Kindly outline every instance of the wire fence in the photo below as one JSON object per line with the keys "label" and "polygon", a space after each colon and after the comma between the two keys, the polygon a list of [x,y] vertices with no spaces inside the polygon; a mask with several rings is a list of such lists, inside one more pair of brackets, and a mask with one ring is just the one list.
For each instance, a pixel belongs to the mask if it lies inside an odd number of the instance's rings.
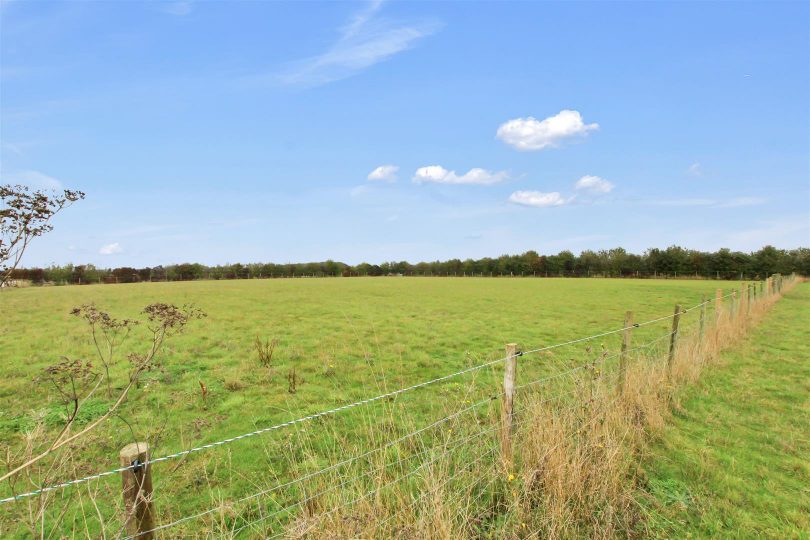
{"label": "wire fence", "polygon": [[[485,461],[494,467],[499,451],[498,436],[505,428],[497,419],[497,407],[506,394],[504,390],[471,387],[470,393],[478,393],[479,398],[453,410],[434,421],[388,440],[370,449],[307,472],[287,470],[288,479],[194,513],[167,520],[147,530],[129,531],[125,522],[117,524],[115,518],[100,527],[120,539],[128,540],[160,533],[201,520],[218,518],[225,531],[234,538],[244,532],[257,532],[267,539],[286,535],[298,512],[334,496],[333,507],[317,513],[312,526],[325,522],[332,516],[399,484],[408,481],[472,444],[477,444],[475,456],[398,507],[400,513],[409,511],[433,491],[442,489],[466,474],[472,477],[465,479],[463,492],[478,481],[474,465]],[[622,335],[663,322],[676,321],[670,331],[659,333],[640,343],[611,350],[602,345],[597,351],[590,345],[575,354],[586,359],[560,370],[514,386],[514,393],[538,392],[541,397],[531,402],[533,406],[554,406],[560,411],[581,408],[590,393],[616,387],[623,375],[623,363],[630,357],[636,361],[658,362],[671,356],[677,340],[694,339],[719,321],[720,312],[707,316],[708,309],[730,298],[739,303],[735,291],[665,315],[611,330],[559,343],[522,350],[414,384],[223,439],[135,463],[40,487],[0,499],[0,504],[41,496],[130,471],[134,471],[223,447],[257,436],[343,414],[352,409],[364,409],[375,402],[389,403],[401,395],[515,361],[525,365],[541,354],[590,343],[609,336]],[[340,499],[342,493],[364,486],[368,489],[348,501]],[[239,509],[254,503],[258,516],[239,517]],[[518,429],[531,419],[524,417],[516,419],[509,429]],[[679,324],[679,318],[699,314],[699,319]],[[604,400],[605,407],[614,406],[619,394]],[[393,513],[378,524],[382,527],[396,517]],[[455,429],[464,436],[453,438],[447,434]],[[332,457],[345,455],[345,449],[339,447]],[[738,305],[736,315],[745,315]],[[389,451],[395,459],[387,460]],[[483,429],[470,429],[481,424]]]}

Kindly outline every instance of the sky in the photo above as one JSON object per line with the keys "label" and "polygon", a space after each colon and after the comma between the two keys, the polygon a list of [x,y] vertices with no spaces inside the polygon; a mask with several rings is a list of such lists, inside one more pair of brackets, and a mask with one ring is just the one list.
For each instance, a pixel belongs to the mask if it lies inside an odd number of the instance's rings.
{"label": "sky", "polygon": [[87,262],[106,267],[181,263],[343,261],[349,263],[482,257],[535,250],[541,253],[622,247],[634,252],[676,244],[692,249],[753,251],[767,244],[785,248],[810,246],[810,2],[654,2],[635,3],[463,2],[28,2],[0,1],[0,182],[84,190],[88,196],[55,218],[53,231],[30,245],[23,266]]}

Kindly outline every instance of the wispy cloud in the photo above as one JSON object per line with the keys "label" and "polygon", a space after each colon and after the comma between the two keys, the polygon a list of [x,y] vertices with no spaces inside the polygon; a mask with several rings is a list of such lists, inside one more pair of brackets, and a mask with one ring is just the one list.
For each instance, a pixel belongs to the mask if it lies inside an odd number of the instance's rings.
{"label": "wispy cloud", "polygon": [[788,247],[792,247],[806,245],[810,235],[810,222],[806,216],[791,216],[784,219],[769,221],[762,221],[756,224],[751,228],[729,234],[727,242],[735,246],[739,246],[743,249],[757,249],[767,244]]}
{"label": "wispy cloud", "polygon": [[0,149],[5,151],[9,151],[14,154],[19,156],[24,154],[19,145],[14,144],[6,142],[4,142],[0,145]]}
{"label": "wispy cloud", "polygon": [[278,80],[284,85],[311,87],[322,85],[352,76],[376,64],[389,59],[395,55],[411,48],[420,40],[436,32],[441,28],[441,24],[435,21],[402,22],[384,18],[379,15],[382,5],[382,1],[373,1],[352,17],[348,24],[341,28],[338,40],[326,51],[319,55],[293,63],[287,70],[278,75]]}
{"label": "wispy cloud", "polygon": [[699,162],[695,162],[688,167],[687,172],[689,175],[694,176],[701,176],[703,173],[702,166]]}
{"label": "wispy cloud", "polygon": [[479,168],[472,168],[467,173],[460,175],[455,172],[438,165],[434,165],[418,168],[413,178],[414,183],[466,184],[488,185],[500,182],[509,178],[509,174],[505,171],[494,172]]}
{"label": "wispy cloud", "polygon": [[729,208],[761,205],[766,203],[767,199],[760,197],[736,197],[723,201],[718,201],[716,206],[719,208]]}
{"label": "wispy cloud", "polygon": [[102,246],[99,250],[99,254],[104,255],[113,255],[123,253],[123,249],[118,242],[113,243]]}

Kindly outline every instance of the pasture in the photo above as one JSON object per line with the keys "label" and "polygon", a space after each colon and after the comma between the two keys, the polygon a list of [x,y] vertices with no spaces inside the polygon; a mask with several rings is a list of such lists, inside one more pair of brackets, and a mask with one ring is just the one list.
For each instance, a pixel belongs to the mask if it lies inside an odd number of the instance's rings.
{"label": "pasture", "polygon": [[[638,322],[670,315],[676,303],[688,308],[713,297],[717,287],[728,292],[740,282],[670,280],[427,278],[337,278],[134,284],[31,288],[1,292],[2,325],[0,332],[0,439],[10,452],[22,452],[34,432],[42,441],[55,434],[64,418],[65,405],[42,374],[62,356],[93,360],[96,352],[86,326],[70,313],[72,308],[89,303],[117,318],[136,318],[145,305],[155,302],[196,305],[208,317],[190,322],[184,333],[171,337],[159,355],[160,367],[147,373],[116,414],[91,432],[74,452],[68,469],[48,470],[44,462],[33,477],[15,487],[15,492],[74,478],[117,467],[118,450],[134,440],[149,440],[154,457],[226,438],[428,380],[503,356],[504,344],[514,342],[528,350],[620,328],[629,309]],[[154,467],[157,509],[164,522],[250,493],[296,474],[291,469],[329,466],[334,457],[345,456],[427,424],[459,407],[499,390],[502,366],[494,366],[387,400],[196,453]],[[88,497],[99,505],[90,525],[75,506],[62,517],[49,516],[44,525],[56,534],[97,534],[99,528],[113,527],[120,502],[120,479],[115,475],[63,490],[52,497]],[[517,383],[560,372],[594,356],[609,360],[618,352],[621,335],[614,335],[520,359]],[[147,331],[141,324],[120,345],[110,377],[118,389],[126,383],[128,364],[125,353],[148,350]],[[7,505],[0,519],[1,535],[26,535],[25,515],[31,513],[31,499]],[[111,402],[100,389],[84,406],[76,425],[88,424],[107,410]],[[633,338],[638,343],[658,341],[670,331],[670,318],[637,329]],[[254,346],[255,338],[279,341],[269,366],[260,365]],[[691,311],[681,321],[685,333],[697,331],[697,311]],[[234,514],[219,517],[225,521],[243,519]],[[11,494],[4,484],[2,497]]]}

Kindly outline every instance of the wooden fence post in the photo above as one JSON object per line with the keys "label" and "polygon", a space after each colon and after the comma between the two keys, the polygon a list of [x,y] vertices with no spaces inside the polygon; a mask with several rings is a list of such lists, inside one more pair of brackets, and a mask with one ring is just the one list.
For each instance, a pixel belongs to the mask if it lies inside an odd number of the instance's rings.
{"label": "wooden fence post", "polygon": [[717,289],[715,299],[715,312],[716,322],[719,322],[722,314],[722,303],[723,289]]}
{"label": "wooden fence post", "polygon": [[626,374],[627,352],[631,343],[631,336],[633,325],[633,312],[627,310],[624,321],[624,329],[619,362],[619,371],[618,390],[619,394],[623,394],[626,381]]}
{"label": "wooden fence post", "polygon": [[747,314],[749,314],[752,301],[752,290],[753,286],[752,284],[748,284],[747,291],[746,313]]}
{"label": "wooden fence post", "polygon": [[704,340],[705,332],[705,324],[706,308],[707,302],[705,293],[703,294],[701,300],[701,307],[699,323],[699,342],[702,346]]}
{"label": "wooden fence post", "polygon": [[672,332],[670,338],[670,342],[668,358],[668,373],[671,378],[674,363],[675,351],[676,350],[679,324],[681,313],[681,307],[678,303],[675,307],[672,325]]}
{"label": "wooden fence post", "polygon": [[732,320],[736,317],[737,309],[737,293],[736,289],[733,289],[731,293],[730,317]]}
{"label": "wooden fence post", "polygon": [[144,442],[137,442],[125,446],[119,453],[121,467],[130,467],[122,472],[122,481],[125,515],[124,520],[127,533],[141,540],[152,540],[154,536],[154,506],[152,498],[152,488],[151,465],[148,464],[149,454],[148,444]]}
{"label": "wooden fence post", "polygon": [[512,457],[512,436],[514,416],[514,402],[517,356],[517,344],[511,343],[506,345],[506,355],[503,386],[504,390],[502,412],[502,428],[501,447],[503,463],[508,467],[511,465]]}

